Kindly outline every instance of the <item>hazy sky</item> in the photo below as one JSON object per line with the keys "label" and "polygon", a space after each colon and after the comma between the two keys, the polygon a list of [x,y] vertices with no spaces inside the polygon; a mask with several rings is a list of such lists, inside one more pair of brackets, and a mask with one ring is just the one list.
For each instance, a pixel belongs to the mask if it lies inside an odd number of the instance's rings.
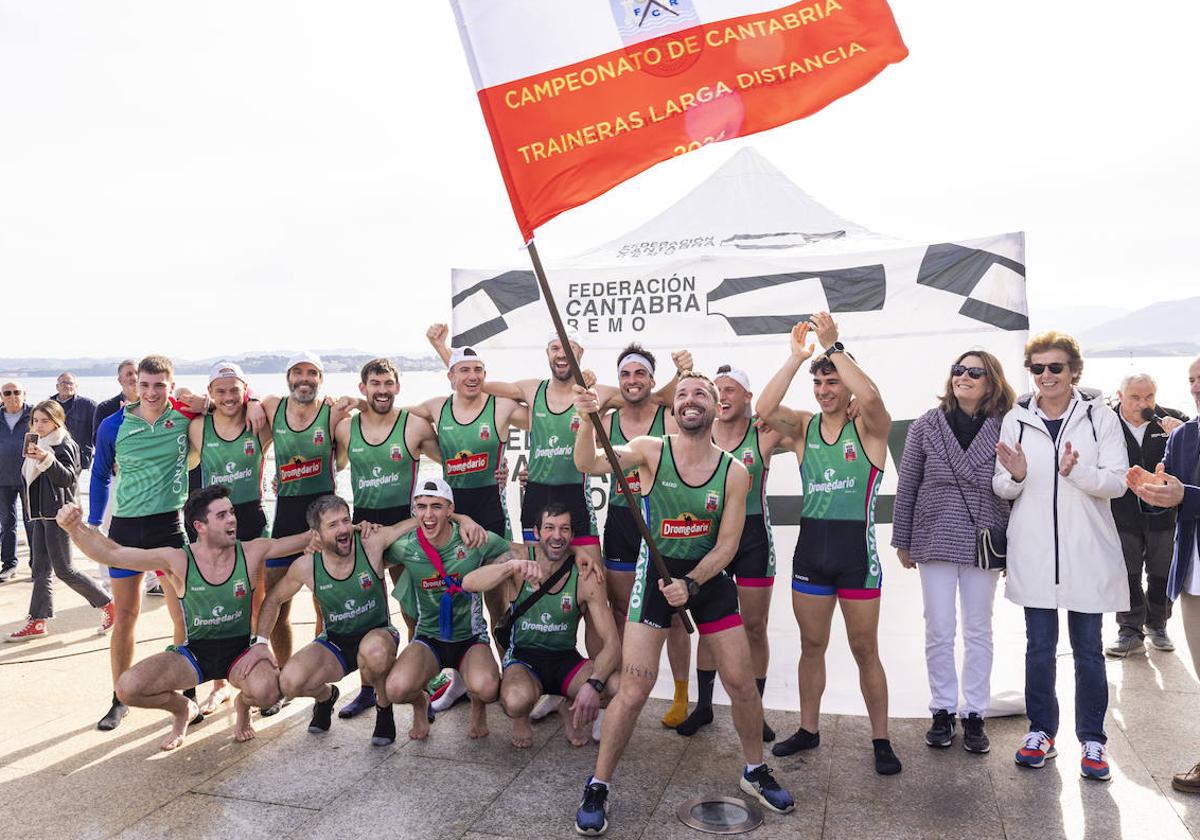
{"label": "hazy sky", "polygon": [[[450,266],[526,264],[447,2],[225,2],[0,0],[0,278],[7,305],[0,356],[136,355],[154,350],[184,357],[303,346],[422,351],[426,324],[448,317]],[[754,145],[820,202],[869,228],[916,240],[953,239],[1025,229],[1031,306],[1049,308],[1085,305],[1128,306],[1194,293],[1200,129],[1195,99],[1200,80],[1193,49],[1200,8],[1193,0],[1137,4],[1014,0],[1004,4],[940,0],[891,0],[911,56],[866,86],[807,120],[670,161],[542,228],[537,237],[544,257],[573,253],[613,238],[669,205],[744,144]]]}

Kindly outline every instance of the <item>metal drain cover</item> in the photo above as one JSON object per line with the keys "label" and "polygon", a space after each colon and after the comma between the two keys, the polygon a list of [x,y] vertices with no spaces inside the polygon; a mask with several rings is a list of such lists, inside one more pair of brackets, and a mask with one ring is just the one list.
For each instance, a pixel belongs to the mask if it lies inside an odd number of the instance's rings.
{"label": "metal drain cover", "polygon": [[741,834],[754,830],[764,821],[761,809],[737,797],[710,795],[703,795],[683,802],[677,809],[677,817],[684,825],[702,832],[723,835]]}

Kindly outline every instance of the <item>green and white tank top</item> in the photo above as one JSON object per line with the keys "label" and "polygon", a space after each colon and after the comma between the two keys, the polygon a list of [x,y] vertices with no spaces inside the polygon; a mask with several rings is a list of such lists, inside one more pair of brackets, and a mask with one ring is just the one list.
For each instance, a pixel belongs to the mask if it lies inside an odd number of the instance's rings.
{"label": "green and white tank top", "polygon": [[[613,446],[628,444],[629,439],[622,429],[620,419],[620,409],[613,412],[610,428],[610,439]],[[646,434],[653,437],[662,437],[665,433],[665,406],[659,406],[652,421],[651,425]],[[611,484],[612,488],[609,499],[609,507],[629,507],[615,480]],[[641,493],[640,476],[637,466],[625,473],[626,480],[635,495]]]}
{"label": "green and white tank top", "polygon": [[273,433],[279,497],[292,497],[334,492],[333,461],[333,437],[330,427],[330,406],[322,404],[313,420],[304,430],[294,430],[287,424],[286,411],[288,399],[284,397],[277,406],[273,420]]}
{"label": "green and white tank top", "polygon": [[663,556],[681,560],[698,561],[715,545],[726,497],[725,488],[727,475],[733,459],[729,453],[723,452],[715,470],[703,484],[693,486],[684,482],[678,472],[672,450],[673,435],[664,435],[662,453],[653,484],[644,501],[647,524]]}
{"label": "green and white tank top", "polygon": [[553,485],[582,484],[586,478],[575,466],[573,453],[575,436],[581,422],[572,405],[559,414],[550,410],[546,396],[549,380],[543,380],[539,385],[531,408],[530,453],[528,469],[528,481],[535,483]]}
{"label": "green and white tank top", "polygon": [[[573,564],[558,592],[546,592],[518,618],[512,632],[512,647],[533,648],[552,651],[572,650],[576,648],[580,610],[577,596],[578,568]],[[524,580],[513,604],[520,604],[539,588]],[[535,545],[528,548],[529,560],[535,560]]]}
{"label": "green and white tank top", "polygon": [[409,505],[418,462],[408,450],[405,440],[405,432],[409,411],[402,410],[385,440],[378,444],[370,444],[362,435],[360,413],[350,420],[348,455],[355,508],[379,509]]}
{"label": "green and white tank top", "polygon": [[463,489],[496,486],[495,471],[503,455],[504,443],[497,432],[495,418],[496,398],[489,395],[479,414],[471,421],[462,424],[454,417],[453,406],[454,395],[444,401],[437,423],[437,435],[445,479],[452,489]]}
{"label": "green and white tank top", "polygon": [[759,443],[759,432],[752,417],[742,440],[729,451],[732,456],[746,467],[750,476],[750,485],[746,502],[746,516],[763,514],[766,508],[765,499],[765,488],[768,469],[764,466],[764,461]]}
{"label": "green and white tank top", "polygon": [[245,638],[248,643],[251,633],[252,599],[252,586],[241,541],[235,543],[235,562],[227,579],[219,583],[212,583],[206,580],[200,571],[190,546],[184,546],[187,563],[183,596],[179,599],[182,609],[187,640]]}
{"label": "green and white tank top", "polygon": [[203,486],[222,485],[229,490],[231,503],[237,505],[250,502],[261,501],[264,455],[261,444],[253,430],[244,428],[238,437],[228,440],[222,437],[215,426],[214,416],[210,414],[204,417],[200,465]]}
{"label": "green and white tank top", "polygon": [[362,633],[375,628],[387,626],[390,622],[386,590],[382,579],[371,566],[358,534],[353,536],[354,566],[346,578],[336,578],[327,570],[321,551],[313,554],[313,574],[316,598],[324,620],[325,632],[343,635]]}
{"label": "green and white tank top", "polygon": [[814,519],[863,521],[872,527],[874,523],[874,511],[878,490],[882,477],[882,470],[871,464],[865,452],[853,421],[846,421],[834,443],[826,443],[821,434],[821,413],[813,415],[808,425],[801,471],[803,498],[802,517]]}

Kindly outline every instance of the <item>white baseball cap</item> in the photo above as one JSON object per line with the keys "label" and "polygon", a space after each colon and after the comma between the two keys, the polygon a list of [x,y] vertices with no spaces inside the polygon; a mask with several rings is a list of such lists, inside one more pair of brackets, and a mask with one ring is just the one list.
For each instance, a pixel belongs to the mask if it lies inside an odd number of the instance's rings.
{"label": "white baseball cap", "polygon": [[219,361],[210,367],[208,378],[210,384],[219,379],[232,377],[240,380],[245,384],[246,378],[242,369],[237,363],[228,361]]}
{"label": "white baseball cap", "polygon": [[729,378],[738,384],[747,391],[751,391],[749,376],[743,370],[732,368],[729,370],[717,373],[714,378],[714,382],[721,378]]}
{"label": "white baseball cap", "polygon": [[486,366],[483,358],[472,347],[456,348],[452,351],[448,366],[451,371],[459,363],[466,361],[470,361],[477,362]]}
{"label": "white baseball cap", "polygon": [[324,369],[323,363],[320,357],[316,354],[309,351],[301,351],[288,359],[286,370],[289,371],[298,364],[305,363],[311,364],[323,373]]}
{"label": "white baseball cap", "polygon": [[444,479],[433,477],[419,480],[414,486],[413,493],[413,499],[421,497],[435,497],[444,499],[453,504],[454,500],[452,489]]}

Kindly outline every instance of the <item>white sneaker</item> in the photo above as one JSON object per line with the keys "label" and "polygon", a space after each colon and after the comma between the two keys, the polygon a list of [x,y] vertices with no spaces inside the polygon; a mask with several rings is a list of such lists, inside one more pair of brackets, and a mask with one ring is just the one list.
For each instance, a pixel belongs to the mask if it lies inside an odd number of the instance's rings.
{"label": "white sneaker", "polygon": [[605,710],[601,709],[598,713],[592,727],[591,737],[596,743],[600,743],[601,735],[602,722]]}
{"label": "white sneaker", "polygon": [[543,695],[540,700],[531,713],[530,717],[532,721],[539,721],[547,717],[556,712],[562,699],[555,695]]}
{"label": "white sneaker", "polygon": [[457,670],[451,670],[451,683],[431,705],[435,712],[440,712],[449,708],[461,697],[467,692],[466,684]]}

